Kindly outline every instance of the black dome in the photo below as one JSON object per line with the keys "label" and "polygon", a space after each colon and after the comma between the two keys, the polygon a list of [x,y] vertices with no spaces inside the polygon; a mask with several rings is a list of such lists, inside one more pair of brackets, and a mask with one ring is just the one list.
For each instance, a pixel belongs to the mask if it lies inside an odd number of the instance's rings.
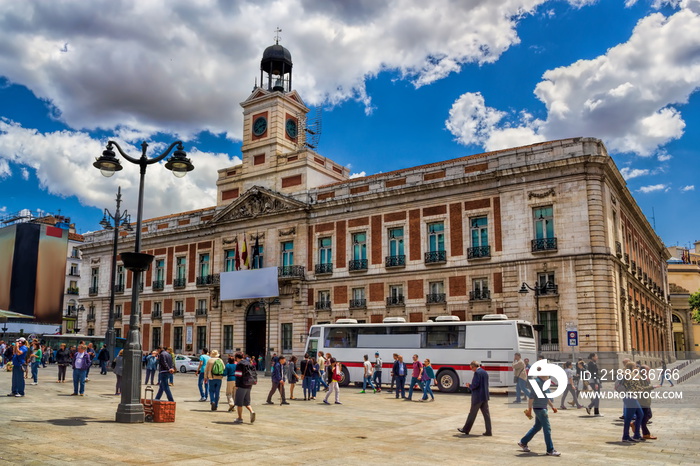
{"label": "black dome", "polygon": [[283,61],[290,65],[292,64],[291,52],[284,47],[278,44],[276,44],[266,48],[263,54],[262,61]]}

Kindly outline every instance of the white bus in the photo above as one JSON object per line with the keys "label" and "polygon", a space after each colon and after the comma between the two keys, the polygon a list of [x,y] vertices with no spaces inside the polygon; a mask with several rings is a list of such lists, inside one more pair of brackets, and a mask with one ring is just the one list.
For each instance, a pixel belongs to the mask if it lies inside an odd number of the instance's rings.
{"label": "white bus", "polygon": [[359,324],[353,319],[341,319],[333,324],[315,325],[310,328],[306,349],[309,354],[315,356],[320,351],[330,354],[342,364],[343,377],[339,385],[346,386],[352,382],[361,382],[363,378],[363,357],[366,353],[373,362],[375,352],[379,352],[383,362],[383,383],[389,383],[394,353],[402,355],[410,377],[412,354],[418,354],[421,362],[428,357],[436,373],[438,388],[443,392],[454,392],[466,382],[470,382],[473,376],[469,365],[472,360],[478,360],[489,374],[490,387],[514,386],[512,364],[514,353],[518,352],[525,358],[536,361],[536,345],[532,326],[529,322],[520,320],[509,320],[503,315],[485,315],[482,321],[461,321],[455,316],[439,316],[435,321],[406,323],[403,318],[386,318],[383,323]]}

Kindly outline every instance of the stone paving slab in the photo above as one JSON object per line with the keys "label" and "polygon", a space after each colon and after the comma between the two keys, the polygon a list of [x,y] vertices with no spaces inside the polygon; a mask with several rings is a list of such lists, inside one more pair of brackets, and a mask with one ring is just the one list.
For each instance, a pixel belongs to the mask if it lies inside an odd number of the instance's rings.
{"label": "stone paving slab", "polygon": [[[533,453],[522,453],[515,444],[533,424],[522,413],[523,405],[513,406],[505,396],[493,395],[491,403],[494,437],[482,437],[483,421],[478,417],[471,437],[465,437],[455,430],[463,425],[470,402],[469,394],[436,394],[436,402],[428,403],[402,401],[387,393],[361,395],[355,387],[341,389],[341,405],[326,406],[320,401],[291,401],[291,406],[263,405],[270,385],[269,379],[261,378],[252,395],[253,406],[257,413],[255,425],[248,424],[248,414],[244,411],[245,425],[233,425],[234,415],[228,411],[224,400],[217,412],[211,412],[208,403],[197,402],[199,396],[195,374],[177,374],[173,391],[177,404],[176,423],[118,424],[113,420],[120,397],[114,397],[114,376],[94,374],[86,389],[87,397],[71,397],[72,383],[53,384],[56,368],[50,367],[40,371],[38,386],[27,385],[25,398],[0,397],[0,431],[3,441],[0,451],[0,464],[44,465],[49,464],[169,465],[208,464],[327,464],[360,465],[375,463],[408,465],[432,463],[443,464],[540,464],[544,461],[564,461],[568,464],[660,464],[700,464],[698,445],[700,426],[700,406],[655,410],[651,430],[660,440],[631,445],[620,443],[622,422],[618,420],[622,408],[607,411],[604,418],[588,417],[583,410],[569,410],[550,415],[555,446],[562,454],[561,458],[546,457],[543,437],[540,433],[530,443]],[[11,373],[0,372],[0,395],[9,392]],[[295,394],[302,395],[300,383]]]}

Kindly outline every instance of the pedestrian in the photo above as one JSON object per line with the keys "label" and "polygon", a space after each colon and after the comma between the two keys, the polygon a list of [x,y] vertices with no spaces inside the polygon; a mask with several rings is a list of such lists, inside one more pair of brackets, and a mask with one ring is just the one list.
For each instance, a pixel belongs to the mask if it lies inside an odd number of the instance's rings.
{"label": "pedestrian", "polygon": [[373,371],[373,367],[372,363],[370,363],[368,359],[368,355],[364,355],[363,369],[364,373],[363,378],[363,390],[359,393],[365,393],[367,384],[373,389],[373,393],[376,393],[377,391],[373,384],[372,379]]}
{"label": "pedestrian", "polygon": [[398,359],[398,355],[397,353],[393,353],[393,360],[392,369],[390,373],[391,378],[390,387],[388,391],[388,393],[392,393],[393,392],[396,380],[396,374],[395,374],[393,369]]}
{"label": "pedestrian", "polygon": [[431,365],[430,359],[426,358],[423,364],[423,369],[421,377],[421,380],[423,384],[423,396],[421,400],[422,401],[428,400],[428,395],[430,395],[430,401],[434,401],[434,394],[432,390],[431,386],[435,377],[434,371]]}
{"label": "pedestrian", "polygon": [[266,404],[273,405],[272,398],[276,391],[279,391],[282,400],[281,405],[286,405],[290,404],[286,401],[284,385],[286,378],[284,367],[286,360],[285,356],[282,355],[277,358],[277,361],[273,363],[271,374],[271,388],[267,398]]}
{"label": "pedestrian", "polygon": [[324,404],[331,404],[327,401],[332,393],[336,394],[335,395],[335,404],[341,404],[339,396],[339,383],[342,379],[342,373],[341,364],[335,360],[337,359],[331,357],[328,360],[330,364],[329,371],[331,375],[331,382],[327,393],[324,399]]}
{"label": "pedestrian", "polygon": [[300,375],[302,382],[302,387],[303,391],[304,401],[311,400],[312,398],[312,388],[316,383],[314,376],[314,369],[312,360],[309,358],[309,354],[305,353],[304,358],[300,363]]}
{"label": "pedestrian", "polygon": [[529,398],[529,391],[527,387],[527,374],[525,361],[522,360],[521,353],[515,353],[512,365],[514,373],[514,381],[516,385],[515,389],[516,391],[516,398],[515,403],[522,403],[521,394],[522,393],[526,399]]}
{"label": "pedestrian", "polygon": [[411,381],[409,387],[409,391],[407,399],[408,401],[412,401],[412,396],[414,388],[417,383],[420,388],[422,392],[423,386],[421,380],[421,378],[423,367],[422,363],[420,362],[417,354],[413,354],[412,374]]}
{"label": "pedestrian", "polygon": [[398,399],[400,395],[401,399],[406,399],[405,389],[405,384],[407,369],[403,359],[403,355],[397,355],[393,365],[392,371],[396,384],[396,393],[395,398]]}
{"label": "pedestrian", "polygon": [[199,358],[199,363],[197,371],[198,379],[198,386],[200,394],[200,402],[204,402],[207,401],[208,395],[208,385],[204,383],[204,371],[207,363],[210,357],[208,353],[207,347],[201,350],[201,354]]}
{"label": "pedestrian", "polygon": [[587,370],[590,375],[589,383],[594,392],[591,396],[591,402],[586,408],[587,414],[591,415],[591,409],[594,408],[594,415],[598,417],[604,416],[599,411],[599,393],[601,389],[601,382],[599,378],[598,367],[597,365],[598,357],[597,353],[589,353],[589,361],[587,366]]}
{"label": "pedestrian", "polygon": [[[327,386],[329,387],[332,380],[331,362],[330,361],[332,357],[331,353],[326,353],[325,356],[325,361],[324,365],[326,374],[325,373]],[[325,391],[327,392],[330,388],[326,388]]]}
{"label": "pedestrian", "polygon": [[227,358],[227,363],[225,367],[224,376],[226,379],[226,393],[227,401],[229,405],[229,412],[233,411],[235,407],[236,376],[235,378],[236,366],[237,364],[233,355],[229,355]]}
{"label": "pedestrian", "polygon": [[375,352],[374,373],[373,377],[374,385],[377,391],[381,393],[382,377],[382,360],[380,357],[379,352]]}
{"label": "pedestrian", "polygon": [[531,452],[528,444],[535,434],[541,430],[543,431],[548,456],[560,456],[561,454],[554,447],[551,435],[551,427],[548,415],[547,407],[550,406],[555,414],[557,411],[552,402],[547,396],[549,389],[543,389],[545,381],[549,380],[549,376],[537,376],[535,380],[544,396],[540,399],[535,392],[531,389],[528,404],[528,408],[525,412],[526,416],[531,419],[534,409],[535,423],[533,426],[517,444],[525,452]]}
{"label": "pedestrian", "polygon": [[662,387],[664,380],[668,380],[672,388],[674,384],[672,380],[672,376],[671,371],[668,370],[667,365],[665,359],[666,358],[662,359],[662,368],[660,380],[660,384]]}
{"label": "pedestrian", "polygon": [[572,362],[568,360],[565,364],[564,368],[567,378],[567,384],[566,389],[561,397],[559,409],[566,410],[565,401],[568,393],[571,393],[574,401],[569,403],[578,408],[582,408],[582,405],[579,404],[575,387],[574,376],[575,378],[575,372],[572,368]]}
{"label": "pedestrian", "polygon": [[[91,342],[87,344],[86,351],[90,357],[91,365],[94,360],[96,356],[95,350],[92,342]],[[87,369],[86,374],[85,381],[89,383],[89,374],[91,366],[90,364]]]}
{"label": "pedestrian", "polygon": [[164,392],[169,402],[173,402],[174,401],[168,381],[170,375],[175,371],[171,354],[165,350],[162,346],[157,349],[158,355],[159,386],[159,388],[155,399],[160,400]]}
{"label": "pedestrian", "polygon": [[290,400],[295,400],[294,394],[294,390],[299,378],[297,364],[298,359],[296,356],[292,356],[286,367],[286,374],[290,389]]}
{"label": "pedestrian", "polygon": [[[641,427],[643,423],[644,413],[638,398],[640,393],[644,391],[639,376],[635,362],[629,361],[624,367],[624,377],[621,378],[621,383],[625,391],[625,397],[623,398],[624,412],[624,418],[622,442],[637,442],[642,440]],[[633,428],[634,436],[630,437],[629,431],[634,418],[635,422]]]}
{"label": "pedestrian", "polygon": [[322,385],[327,392],[329,386],[325,379],[326,369],[326,359],[323,352],[319,351],[317,356],[316,361],[319,367],[319,377],[316,386],[316,391],[320,391]]}
{"label": "pedestrian", "polygon": [[311,388],[311,400],[315,400],[317,393],[317,387],[319,383],[320,375],[320,367],[315,358],[311,358],[312,372],[312,383],[310,384]]}
{"label": "pedestrian", "polygon": [[527,373],[531,367],[531,365],[529,359],[530,358],[524,358],[524,362],[526,367],[526,375]]}
{"label": "pedestrian", "polygon": [[107,363],[110,359],[110,355],[108,349],[104,343],[98,353],[97,357],[100,367],[100,374],[103,375],[107,374]]}
{"label": "pedestrian", "polygon": [[117,356],[114,360],[112,365],[113,371],[116,377],[115,395],[121,395],[121,383],[122,379],[124,362],[123,353],[123,349],[119,351]]}
{"label": "pedestrian", "polygon": [[31,385],[38,385],[38,370],[42,363],[43,352],[40,343],[37,341],[33,341],[32,348],[30,356],[31,374],[33,381]]}
{"label": "pedestrian", "polygon": [[50,347],[48,347],[45,345],[41,345],[42,354],[41,361],[41,365],[42,369],[47,367],[48,355],[50,351]]}
{"label": "pedestrian", "polygon": [[26,358],[29,350],[26,344],[27,342],[24,337],[20,337],[13,346],[12,369],[12,378],[11,393],[7,396],[23,397],[25,394],[24,367],[26,364]]}
{"label": "pedestrian", "polygon": [[225,365],[223,361],[219,356],[219,352],[216,350],[211,350],[211,356],[208,360],[204,370],[204,381],[208,386],[208,392],[212,411],[217,411],[223,377],[225,370]]}
{"label": "pedestrian", "polygon": [[471,369],[474,373],[472,382],[465,385],[471,390],[471,408],[463,429],[462,427],[457,430],[468,436],[478,413],[480,410],[484,418],[485,426],[486,431],[482,434],[485,436],[492,436],[492,429],[488,402],[489,398],[489,379],[488,374],[480,365],[479,361],[472,361],[470,365]]}
{"label": "pedestrian", "polygon": [[154,379],[156,372],[158,368],[158,352],[154,350],[151,354],[147,356],[146,361],[146,371],[145,384],[148,385],[150,380],[150,384],[155,384]]}
{"label": "pedestrian", "polygon": [[250,413],[250,419],[251,425],[256,420],[256,414],[251,407],[251,394],[252,386],[257,383],[257,377],[254,370],[248,361],[244,359],[242,352],[237,352],[234,356],[236,367],[235,375],[236,379],[235,404],[238,416],[233,424],[239,424],[243,422],[242,415],[242,410],[244,406]]}
{"label": "pedestrian", "polygon": [[574,377],[575,389],[576,389],[574,402],[569,402],[570,405],[574,406],[574,403],[579,403],[576,408],[584,408],[579,402],[579,396],[581,392],[587,390],[588,386],[588,382],[584,380],[582,374],[586,370],[585,366],[585,362],[580,357],[577,363]]}
{"label": "pedestrian", "polygon": [[[641,430],[643,439],[648,440],[655,440],[658,438],[651,434],[648,428],[648,423],[652,416],[652,410],[651,408],[652,398],[648,395],[640,397],[639,401],[644,414],[642,419]],[[651,383],[649,375],[650,375],[651,368],[646,365],[642,365],[641,370],[641,384],[643,392],[650,392],[652,389],[661,387],[659,386],[654,387]],[[632,427],[633,431],[634,427]]]}
{"label": "pedestrian", "polygon": [[5,358],[4,354],[7,348],[7,346],[4,340],[0,340],[0,369],[4,368],[5,362]]}
{"label": "pedestrian", "polygon": [[57,383],[65,383],[65,379],[67,367],[71,362],[71,356],[70,352],[67,348],[65,343],[61,343],[59,348],[56,354],[56,361],[58,368],[58,378]]}
{"label": "pedestrian", "polygon": [[90,355],[86,350],[86,346],[83,344],[79,344],[77,351],[73,356],[73,382],[74,388],[72,396],[84,396],[85,387],[85,383],[87,379],[87,373],[92,361]]}
{"label": "pedestrian", "polygon": [[[169,353],[174,364],[175,358],[175,353],[172,347],[167,347],[166,351]],[[169,386],[174,386],[174,375],[175,371],[171,372],[170,372],[168,377],[169,379]]]}
{"label": "pedestrian", "polygon": [[265,369],[265,364],[264,359],[262,355],[259,355],[258,358],[258,367],[259,371],[264,371]]}

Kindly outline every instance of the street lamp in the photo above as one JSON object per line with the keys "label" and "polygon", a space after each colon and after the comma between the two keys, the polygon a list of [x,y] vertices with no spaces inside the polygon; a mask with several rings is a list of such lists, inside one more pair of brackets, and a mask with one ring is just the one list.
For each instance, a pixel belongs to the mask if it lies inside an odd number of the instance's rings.
{"label": "street lamp", "polygon": [[[281,300],[277,297],[266,300],[262,298],[260,301],[266,313],[267,326],[266,339],[266,348],[265,371],[265,375],[270,377],[271,373],[271,360],[272,354],[270,346],[270,323],[271,319],[269,310],[271,309],[272,304],[279,305]],[[265,304],[267,304],[267,308],[265,309]]]}
{"label": "street lamp", "polygon": [[135,252],[131,253],[125,252],[121,254],[122,260],[126,269],[132,271],[134,287],[132,288],[131,309],[128,338],[124,352],[124,363],[121,400],[116,413],[116,421],[127,423],[144,422],[144,410],[140,402],[141,386],[141,362],[142,354],[140,328],[140,313],[138,305],[141,273],[148,269],[154,256],[141,253],[141,234],[143,209],[144,181],[147,166],[163,160],[177,145],[177,149],[166,163],[165,167],[173,172],[178,178],[183,176],[194,168],[184,151],[181,140],[174,142],[160,155],[149,158],[145,155],[148,145],[145,141],[141,144],[142,152],[140,158],[134,158],[125,153],[115,141],[109,141],[103,154],[92,164],[106,177],[112,176],[116,171],[120,171],[122,167],[114,152],[113,147],[128,161],[140,166],[140,174],[135,241]]}
{"label": "street lamp", "polygon": [[119,186],[116,201],[116,210],[113,216],[108,209],[104,208],[103,218],[99,224],[106,230],[114,230],[110,285],[110,294],[108,322],[105,338],[110,357],[115,358],[116,337],[114,329],[115,317],[114,313],[115,291],[116,266],[117,260],[117,250],[120,226],[129,231],[133,231],[130,216],[127,211],[120,212],[121,198],[121,189]]}
{"label": "street lamp", "polygon": [[519,293],[523,295],[528,294],[530,290],[534,292],[536,308],[536,319],[537,323],[532,328],[537,332],[536,345],[536,357],[539,358],[540,354],[540,347],[541,333],[545,326],[540,323],[539,300],[540,294],[552,293],[556,288],[553,282],[549,281],[540,286],[536,282],[536,286],[532,287],[525,282],[523,282]]}

